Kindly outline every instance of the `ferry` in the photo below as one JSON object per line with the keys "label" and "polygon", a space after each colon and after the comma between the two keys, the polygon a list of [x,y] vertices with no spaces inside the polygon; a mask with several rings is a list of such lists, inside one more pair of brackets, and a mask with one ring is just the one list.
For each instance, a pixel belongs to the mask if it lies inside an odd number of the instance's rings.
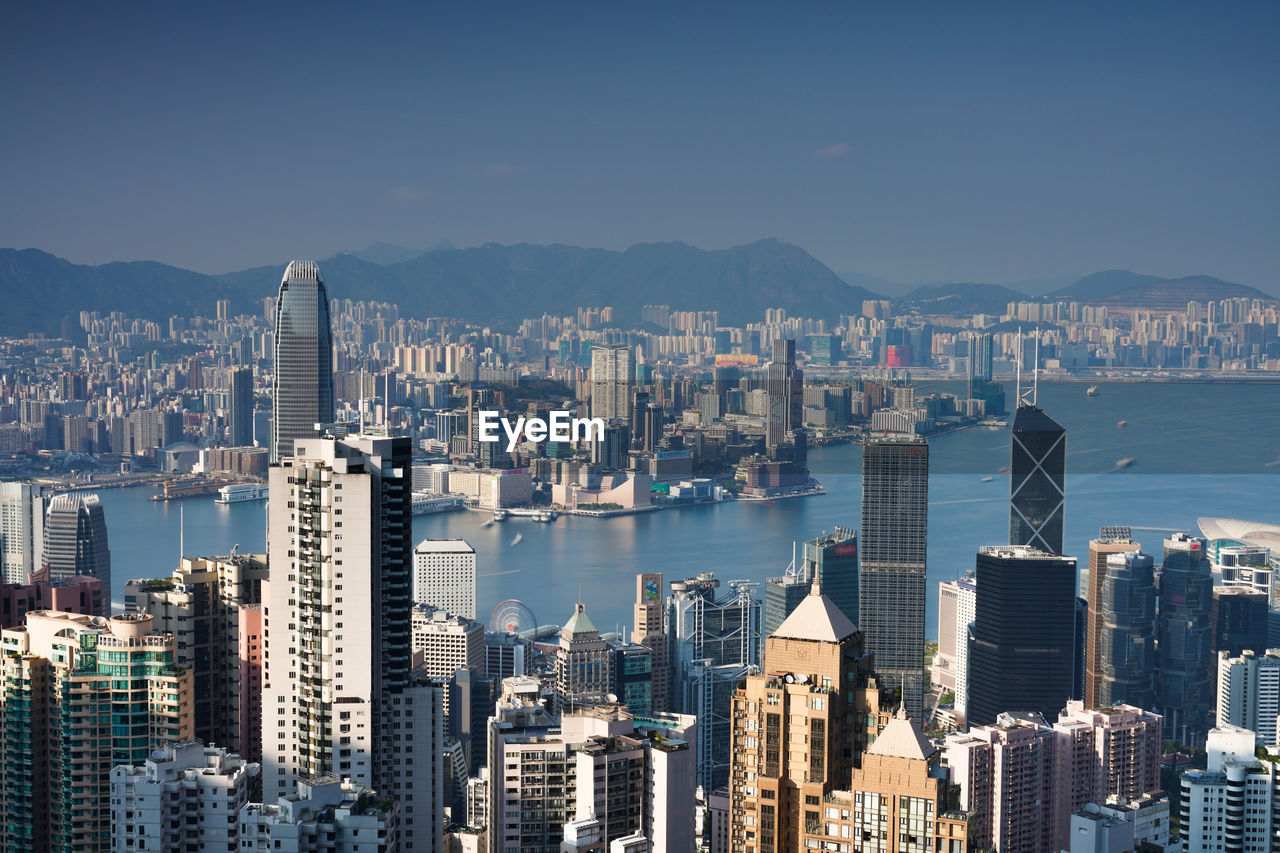
{"label": "ferry", "polygon": [[222,504],[228,504],[249,501],[260,501],[268,499],[269,489],[267,485],[251,483],[242,483],[220,487],[215,502]]}
{"label": "ferry", "polygon": [[464,500],[463,496],[457,495],[422,493],[415,493],[412,498],[411,511],[413,516],[439,513],[463,508]]}
{"label": "ferry", "polygon": [[1086,390],[1086,397],[1094,397],[1099,395],[1100,391],[1099,387],[1096,385],[1090,385]]}

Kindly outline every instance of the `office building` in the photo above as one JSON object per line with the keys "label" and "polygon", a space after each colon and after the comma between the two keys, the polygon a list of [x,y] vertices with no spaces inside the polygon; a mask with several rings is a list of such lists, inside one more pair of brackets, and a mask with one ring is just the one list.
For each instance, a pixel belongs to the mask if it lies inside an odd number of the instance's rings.
{"label": "office building", "polygon": [[627,423],[631,417],[631,401],[634,379],[630,347],[626,345],[592,345],[591,350],[591,416],[604,419],[607,423],[616,419]]}
{"label": "office building", "polygon": [[43,567],[44,527],[48,498],[41,486],[18,482],[0,482],[0,582],[8,584],[27,584],[31,573],[39,571]]}
{"label": "office building", "polygon": [[1156,659],[1155,638],[1156,594],[1153,557],[1137,551],[1107,555],[1105,576],[1101,585],[1099,606],[1101,618],[1101,629],[1097,659],[1099,677],[1096,698],[1098,708],[1126,704],[1148,709],[1156,707]]}
{"label": "office building", "polygon": [[977,593],[976,580],[972,574],[963,579],[941,582],[939,586],[938,647],[934,657],[931,679],[933,687],[940,692],[951,691],[954,696],[953,705],[954,713],[962,718],[965,714],[968,690],[969,629],[975,618]]}
{"label": "office building", "polygon": [[1133,800],[1126,801],[1120,798],[1109,798],[1105,804],[1088,804],[1071,815],[1068,853],[1113,853],[1119,851],[1139,850],[1166,851],[1170,844],[1170,804],[1168,795],[1163,792],[1155,792]]}
{"label": "office building", "polygon": [[195,737],[206,744],[217,744],[244,756],[252,752],[248,743],[241,743],[241,702],[260,699],[259,694],[243,692],[240,653],[241,606],[260,604],[268,573],[266,555],[233,555],[222,557],[183,558],[170,578],[127,581],[124,590],[126,611],[145,612],[153,618],[155,631],[175,636],[178,666],[193,673],[192,711]]}
{"label": "office building", "polygon": [[463,539],[425,539],[413,549],[413,602],[437,608],[454,615],[474,620],[476,616],[476,551]]}
{"label": "office building", "polygon": [[772,343],[772,359],[767,368],[766,398],[767,402],[766,425],[766,446],[772,451],[786,442],[788,433],[801,427],[803,422],[803,371],[796,366],[794,339],[775,339]]}
{"label": "office building", "polygon": [[971,725],[991,725],[1004,710],[1014,709],[1037,712],[1052,720],[1071,698],[1075,628],[1076,560],[1021,546],[982,547],[977,556],[976,573],[977,591],[975,617],[970,630],[966,718]]}
{"label": "office building", "polygon": [[177,667],[175,638],[153,632],[153,619],[143,614],[125,614],[108,619],[53,611],[28,612],[24,627],[5,629],[0,635],[3,690],[0,696],[0,747],[3,751],[0,840],[4,850],[41,852],[106,850],[111,845],[110,772],[118,764],[140,765],[162,743],[190,741],[193,735],[191,712],[192,674]]}
{"label": "office building", "polygon": [[733,693],[742,677],[759,665],[761,605],[755,594],[755,583],[731,582],[729,591],[717,597],[720,581],[707,571],[696,577],[672,582],[667,605],[667,624],[672,680],[671,698],[674,712],[695,715],[700,727],[695,746],[697,753],[697,782],[705,791],[718,789],[728,783],[730,766],[731,706]]}
{"label": "office building", "polygon": [[1212,637],[1212,648],[1215,653],[1226,652],[1234,657],[1246,650],[1261,652],[1268,648],[1268,610],[1266,593],[1243,587],[1223,587],[1212,588],[1213,604],[1211,617]]}
{"label": "office building", "polygon": [[877,732],[880,696],[862,633],[815,582],[806,598],[765,642],[768,673],[748,675],[732,696],[732,772],[730,776],[730,845],[737,851],[801,851],[807,848],[805,835],[816,832],[820,804],[836,791],[848,791],[862,755]]}
{"label": "office building", "polygon": [[50,499],[44,525],[44,565],[48,570],[47,580],[60,581],[76,576],[98,577],[109,595],[111,588],[111,559],[106,522],[102,504],[96,494],[69,493],[56,496]]}
{"label": "office building", "polygon": [[1254,731],[1228,726],[1220,726],[1208,732],[1206,742],[1208,757],[1206,769],[1190,769],[1181,775],[1180,829],[1183,850],[1187,853],[1216,853],[1220,851],[1270,851],[1275,847],[1275,831],[1280,825],[1275,809],[1280,781],[1275,762],[1259,760],[1255,755],[1256,742]]}
{"label": "office building", "polygon": [[579,708],[615,701],[609,697],[615,686],[615,674],[616,656],[587,615],[585,605],[579,600],[573,614],[561,630],[554,666],[556,691],[553,709],[558,714],[570,713]]}
{"label": "office building", "polygon": [[653,691],[654,679],[652,650],[635,643],[624,642],[620,639],[611,639],[608,644],[614,656],[613,669],[614,684],[610,692],[616,697],[616,701],[625,706],[636,717],[647,717],[653,713]]}
{"label": "office building", "polygon": [[449,678],[459,669],[466,669],[479,674],[485,671],[485,628],[478,622],[451,614],[444,610],[416,603],[411,614],[411,629],[414,671],[428,678]]}
{"label": "office building", "polygon": [[644,573],[636,575],[636,596],[634,606],[634,619],[631,641],[649,650],[651,654],[651,710],[655,712],[667,712],[670,708],[671,673],[668,657],[669,653],[665,625],[665,609],[663,599],[663,577],[661,573]]}
{"label": "office building", "polygon": [[484,674],[498,683],[505,679],[526,674],[526,659],[530,642],[516,633],[506,632],[485,632],[485,665]]}
{"label": "office building", "polygon": [[972,815],[972,842],[975,848],[1022,853],[1069,849],[1071,815],[1089,803],[1103,803],[1111,796],[1131,800],[1159,789],[1161,717],[1127,705],[1090,711],[1074,700],[1052,726],[1038,714],[1001,714],[996,725],[971,726],[967,733],[947,735],[946,744],[952,783],[959,787],[959,807]]}
{"label": "office building", "polygon": [[1036,548],[1050,554],[1062,555],[1065,511],[1065,483],[1066,430],[1036,406],[1019,405],[1014,415],[1011,431],[1011,475],[1009,544]]}
{"label": "office building", "polygon": [[358,783],[331,776],[324,776],[298,780],[295,793],[277,799],[274,803],[248,803],[240,812],[241,853],[385,853],[405,849],[405,835],[411,828],[396,798],[364,787]]}
{"label": "office building", "polygon": [[253,373],[251,368],[238,368],[230,371],[228,418],[227,419],[227,444],[232,447],[247,447],[253,445],[253,418],[254,410]]}
{"label": "office building", "polygon": [[438,688],[412,683],[410,449],[409,438],[333,434],[296,440],[292,454],[271,467],[268,542],[272,576],[264,621],[267,650],[263,699],[263,793],[268,802],[294,795],[298,781],[334,775],[393,797],[399,804],[401,850],[434,851],[442,835],[440,772],[421,769],[440,767],[443,726]]}
{"label": "office building", "polygon": [[[767,637],[780,626],[809,593],[813,578],[808,574],[806,566],[802,564],[799,573],[790,573],[767,579],[764,584],[764,596],[762,614],[763,620],[761,633],[763,642],[767,641]],[[763,647],[761,653],[763,661]]]}
{"label": "office building", "polygon": [[1099,700],[1102,676],[1100,656],[1105,622],[1102,606],[1102,588],[1106,578],[1107,562],[1110,555],[1140,551],[1141,545],[1132,539],[1130,527],[1108,526],[1101,529],[1099,537],[1089,542],[1089,555],[1088,576],[1084,579],[1088,603],[1085,631],[1086,644],[1083,701],[1086,707],[1098,707],[1102,704]]}
{"label": "office building", "polygon": [[820,579],[823,592],[852,620],[858,618],[859,582],[857,532],[847,528],[837,526],[832,532],[826,532],[804,544],[804,558],[809,567],[809,576]]}
{"label": "office building", "polygon": [[866,635],[868,651],[874,655],[876,671],[881,685],[899,691],[910,717],[920,722],[923,714],[925,601],[929,446],[923,438],[906,435],[868,437],[863,453],[863,486],[858,624]]}
{"label": "office building", "polygon": [[317,436],[317,424],[331,424],[335,419],[335,397],[333,375],[331,327],[327,292],[316,262],[295,260],[289,263],[282,278],[276,303],[273,374],[273,404],[271,458],[273,464],[293,454],[295,440]]}
{"label": "office building", "polygon": [[259,764],[251,763],[221,747],[207,746],[198,741],[165,744],[150,754],[142,765],[121,764],[110,770],[111,853],[141,853],[145,851],[183,851],[187,853],[224,853],[240,848],[240,810],[252,800],[254,784],[260,772]]}
{"label": "office building", "polygon": [[1212,579],[1206,540],[1178,532],[1164,540],[1164,557],[1159,584],[1159,608],[1157,640],[1159,652],[1158,705],[1165,719],[1166,738],[1185,745],[1201,745],[1211,723],[1212,707],[1211,695],[1205,686],[1213,683],[1215,662],[1212,653]]}
{"label": "office building", "polygon": [[1217,659],[1217,693],[1216,726],[1221,727],[1239,727],[1255,732],[1260,741],[1270,747],[1277,746],[1277,720],[1280,716],[1280,649],[1262,653],[1246,650],[1236,657],[1225,651],[1219,653]]}

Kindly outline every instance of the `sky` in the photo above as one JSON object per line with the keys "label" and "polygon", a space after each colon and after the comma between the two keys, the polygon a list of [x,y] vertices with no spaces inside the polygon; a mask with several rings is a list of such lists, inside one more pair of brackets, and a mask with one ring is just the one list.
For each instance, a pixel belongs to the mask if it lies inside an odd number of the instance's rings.
{"label": "sky", "polygon": [[223,272],[386,242],[417,248],[436,243],[563,243],[620,250],[635,243],[677,240],[713,250],[772,236],[799,245],[833,268],[900,282],[1015,281],[1120,268],[1163,275],[1209,274],[1275,291],[1280,259],[1280,3],[1189,4],[1171,3],[735,3],[197,4],[7,3],[0,12],[0,247],[39,248],[84,264],[149,258],[205,272]]}

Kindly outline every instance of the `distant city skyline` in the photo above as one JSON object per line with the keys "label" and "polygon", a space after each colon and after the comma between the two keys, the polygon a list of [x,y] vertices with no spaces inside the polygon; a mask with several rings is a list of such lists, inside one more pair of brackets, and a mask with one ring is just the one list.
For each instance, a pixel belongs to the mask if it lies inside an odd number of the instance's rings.
{"label": "distant city skyline", "polygon": [[11,128],[0,148],[1,244],[44,249],[79,263],[150,259],[207,272],[224,272],[387,242],[418,249],[447,238],[461,247],[496,242],[564,243],[613,249],[674,239],[713,250],[772,236],[802,246],[835,270],[906,283],[946,281],[1014,282],[1120,268],[1171,277],[1204,273],[1269,289],[1277,263],[1280,173],[1271,154],[1280,124],[1273,97],[1280,66],[1270,44],[1280,7],[1254,3],[1219,9],[1175,2],[1158,8],[929,7],[927,13],[867,6],[766,12],[739,7],[547,10],[509,6],[480,14],[467,8],[388,6],[373,13],[323,3],[305,16],[274,7],[241,14],[180,8],[77,9],[74,16],[35,5],[6,9],[0,42]]}

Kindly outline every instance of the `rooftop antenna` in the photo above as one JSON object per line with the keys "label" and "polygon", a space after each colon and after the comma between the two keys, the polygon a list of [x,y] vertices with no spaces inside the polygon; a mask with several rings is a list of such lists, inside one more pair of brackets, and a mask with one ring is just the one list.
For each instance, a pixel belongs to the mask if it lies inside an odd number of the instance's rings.
{"label": "rooftop antenna", "polygon": [[1022,331],[1019,326],[1017,341],[1017,351],[1015,355],[1016,367],[1016,384],[1017,408],[1030,407],[1036,407],[1037,392],[1039,337],[1037,333],[1036,340],[1035,357],[1036,365],[1033,369],[1033,384],[1031,388],[1024,390],[1021,385],[1022,362],[1024,355]]}

